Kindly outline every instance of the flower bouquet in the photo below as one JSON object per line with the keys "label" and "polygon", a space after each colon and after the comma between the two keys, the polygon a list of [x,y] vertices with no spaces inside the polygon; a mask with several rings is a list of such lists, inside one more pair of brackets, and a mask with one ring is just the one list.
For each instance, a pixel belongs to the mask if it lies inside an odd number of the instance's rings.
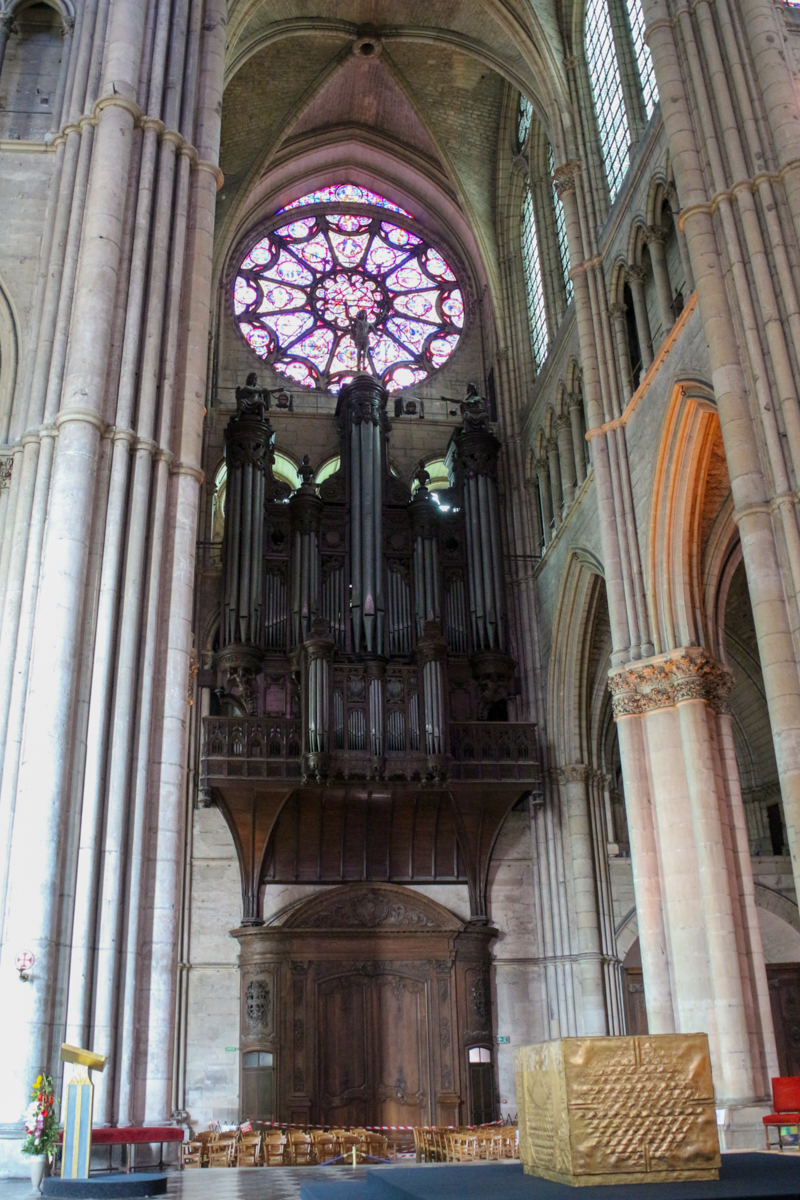
{"label": "flower bouquet", "polygon": [[27,1135],[21,1153],[32,1156],[52,1156],[57,1140],[59,1129],[57,1113],[58,1102],[55,1097],[52,1078],[40,1073],[34,1084],[31,1093],[31,1101],[24,1115],[24,1123]]}

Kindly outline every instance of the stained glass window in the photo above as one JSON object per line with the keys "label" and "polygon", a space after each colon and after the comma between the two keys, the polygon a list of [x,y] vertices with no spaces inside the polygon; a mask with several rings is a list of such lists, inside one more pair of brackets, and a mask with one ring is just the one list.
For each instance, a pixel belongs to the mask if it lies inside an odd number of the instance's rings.
{"label": "stained glass window", "polygon": [[586,11],[586,54],[605,168],[612,202],[618,191],[629,165],[629,128],[618,62],[606,0],[588,0]]}
{"label": "stained glass window", "polygon": [[530,325],[535,369],[540,369],[546,355],[548,343],[548,335],[541,268],[534,210],[530,187],[526,186],[522,215],[522,255],[527,294]]}
{"label": "stained glass window", "polygon": [[[570,276],[570,261],[566,230],[566,223],[563,204],[553,182],[553,197],[559,253],[564,282],[567,303],[571,302],[573,295],[573,282]],[[555,163],[552,147],[548,143],[548,169],[552,180],[555,170]]]}
{"label": "stained glass window", "polygon": [[[367,367],[391,392],[417,384],[448,361],[460,341],[464,323],[464,300],[455,273],[439,252],[411,230],[386,219],[387,200],[345,184],[348,206],[370,204],[359,212],[326,211],[306,216],[299,214],[257,242],[242,262],[233,287],[233,309],[241,331],[254,352],[299,385],[336,392],[357,373],[357,356],[352,324],[360,312],[369,323]],[[297,204],[326,204],[332,196],[342,202],[342,187],[322,189]],[[354,189],[362,198],[352,198]]]}
{"label": "stained glass window", "polygon": [[524,96],[520,95],[518,118],[518,143],[521,149],[524,147],[530,128],[533,112],[533,107],[531,102]]}
{"label": "stained glass window", "polygon": [[633,43],[641,84],[646,113],[648,121],[652,114],[658,101],[658,95],[651,53],[644,39],[644,18],[641,4],[641,0],[627,0],[627,7],[630,23]]}
{"label": "stained glass window", "polygon": [[281,213],[297,207],[323,203],[336,203],[341,204],[348,203],[367,204],[372,206],[385,208],[409,218],[413,219],[411,214],[387,199],[368,189],[352,184],[339,184],[328,186],[313,192],[309,193],[278,210]]}

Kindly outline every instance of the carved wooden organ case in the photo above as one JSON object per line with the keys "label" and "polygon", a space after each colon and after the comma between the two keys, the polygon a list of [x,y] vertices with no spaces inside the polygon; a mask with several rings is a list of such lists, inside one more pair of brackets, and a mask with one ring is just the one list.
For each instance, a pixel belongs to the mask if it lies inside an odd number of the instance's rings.
{"label": "carved wooden organ case", "polygon": [[[499,444],[478,401],[465,404],[463,425],[447,448],[453,483],[449,512],[439,507],[423,483],[414,494],[388,468],[386,392],[373,377],[359,375],[340,392],[336,414],[340,435],[340,469],[317,487],[310,471],[290,498],[272,476],[272,431],[265,415],[247,410],[231,419],[226,434],[227,492],[222,562],[220,635],[215,664],[216,693],[225,711],[205,717],[199,802],[218,803],[233,833],[243,878],[242,962],[271,956],[279,941],[283,957],[302,954],[296,968],[270,973],[272,1026],[260,1039],[267,1048],[296,1021],[311,1020],[299,991],[302,970],[327,971],[320,963],[354,955],[352,930],[328,936],[289,937],[280,919],[263,926],[263,892],[272,882],[390,886],[418,883],[467,883],[471,900],[470,951],[488,980],[490,930],[486,919],[486,887],[491,850],[507,812],[538,784],[534,726],[506,720],[515,680],[506,617],[497,485]],[[303,1088],[287,1063],[279,1075],[280,1110],[322,1114],[325,1094],[319,1061],[303,1067]],[[397,976],[390,964],[399,947],[376,925],[366,942],[361,930],[362,980]],[[490,1012],[476,1031],[464,1005],[448,1027],[455,1046],[492,1036]],[[424,1109],[431,1121],[452,1113],[453,1099],[435,1109],[430,1081],[439,1068],[428,1055]],[[402,961],[426,960],[402,978],[432,980],[429,953],[404,947]],[[424,983],[424,1029],[444,1019],[432,1009],[435,986]],[[447,945],[427,948],[455,971],[455,930]],[[252,980],[242,982],[243,1049],[248,1037],[247,988]],[[366,1083],[373,1114],[379,1090],[392,1080]],[[380,1011],[380,983],[371,983],[371,1012]]]}

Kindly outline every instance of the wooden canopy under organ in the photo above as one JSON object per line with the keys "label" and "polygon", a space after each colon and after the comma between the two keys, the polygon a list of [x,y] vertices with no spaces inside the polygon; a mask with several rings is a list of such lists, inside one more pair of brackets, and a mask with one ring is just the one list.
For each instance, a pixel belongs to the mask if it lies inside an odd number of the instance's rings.
{"label": "wooden canopy under organ", "polygon": [[[465,1119],[469,1092],[464,1056],[470,1044],[492,1042],[491,1006],[487,999],[482,1021],[470,1016],[468,975],[477,971],[487,998],[490,960],[486,892],[491,851],[509,809],[538,788],[535,726],[507,720],[515,681],[505,606],[497,485],[498,443],[476,392],[462,405],[463,421],[446,451],[453,484],[445,507],[435,501],[421,467],[414,495],[388,468],[386,392],[374,378],[361,374],[341,390],[337,408],[341,453],[339,470],[317,487],[306,464],[302,484],[292,496],[272,475],[272,431],[254,385],[239,390],[240,404],[226,431],[227,483],[219,645],[215,663],[219,712],[204,718],[200,802],[217,802],[233,833],[242,877],[242,1053],[270,1058],[270,1115],[280,1119],[404,1124]],[[265,926],[263,895],[271,883],[341,884]],[[465,924],[407,887],[433,883],[467,884],[472,918]],[[247,999],[262,974],[271,1018],[253,1025]],[[297,1029],[307,1030],[298,1059]],[[392,918],[400,912],[421,914],[413,920]]]}

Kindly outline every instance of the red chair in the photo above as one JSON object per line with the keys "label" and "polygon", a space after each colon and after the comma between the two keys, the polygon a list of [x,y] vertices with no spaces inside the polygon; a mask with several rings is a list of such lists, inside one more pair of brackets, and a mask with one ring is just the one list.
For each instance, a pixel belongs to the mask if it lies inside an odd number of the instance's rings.
{"label": "red chair", "polygon": [[763,1117],[767,1148],[772,1149],[769,1131],[771,1126],[777,1128],[779,1150],[783,1150],[781,1127],[796,1127],[800,1132],[800,1076],[796,1077],[777,1077],[772,1079],[773,1107],[773,1114]]}

